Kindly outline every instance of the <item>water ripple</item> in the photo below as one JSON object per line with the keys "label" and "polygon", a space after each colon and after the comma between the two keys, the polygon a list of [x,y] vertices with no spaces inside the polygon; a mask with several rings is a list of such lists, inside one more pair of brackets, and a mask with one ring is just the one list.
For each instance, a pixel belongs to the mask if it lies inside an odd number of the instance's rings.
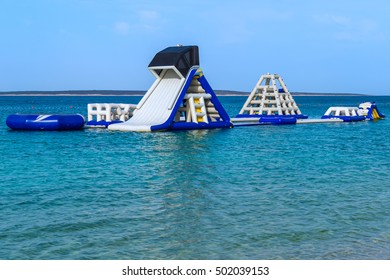
{"label": "water ripple", "polygon": [[[98,101],[87,97],[68,98],[64,97],[23,99],[2,97],[0,101],[0,118],[3,124],[0,133],[0,143],[2,150],[0,194],[0,259],[386,259],[390,258],[390,217],[389,122],[287,126],[242,127],[233,129],[155,133],[125,133],[102,130],[89,130],[74,132],[31,132],[9,131],[4,124],[6,115],[17,112],[30,112],[33,107],[43,111],[73,112],[75,108],[86,111],[86,103]],[[356,105],[359,101],[355,98],[307,98],[300,97],[298,101],[304,113],[319,117],[328,106],[343,102],[347,105]],[[242,97],[220,98],[232,116],[243,103]],[[384,97],[376,100],[386,114],[390,115],[390,98]]]}

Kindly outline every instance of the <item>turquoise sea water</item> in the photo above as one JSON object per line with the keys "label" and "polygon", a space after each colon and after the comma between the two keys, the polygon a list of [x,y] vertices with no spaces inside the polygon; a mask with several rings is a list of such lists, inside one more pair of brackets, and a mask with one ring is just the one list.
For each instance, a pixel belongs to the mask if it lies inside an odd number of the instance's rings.
{"label": "turquoise sea water", "polygon": [[[0,259],[390,259],[390,119],[374,122],[273,126],[239,127],[233,129],[152,133],[137,133],[115,132],[99,129],[64,132],[26,132],[9,130],[5,124],[6,116],[13,113],[81,113],[86,116],[87,103],[104,102],[138,103],[139,97],[0,97],[0,144],[1,150],[0,173]],[[303,113],[317,119],[332,105],[356,105],[364,101],[376,101],[381,112],[390,117],[390,97],[295,97]],[[245,101],[246,97],[220,97],[230,116],[234,116]]]}

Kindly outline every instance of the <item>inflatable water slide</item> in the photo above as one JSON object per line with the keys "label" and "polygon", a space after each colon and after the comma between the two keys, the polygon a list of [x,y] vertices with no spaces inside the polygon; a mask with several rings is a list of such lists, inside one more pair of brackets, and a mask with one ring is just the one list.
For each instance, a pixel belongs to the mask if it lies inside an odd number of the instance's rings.
{"label": "inflatable water slide", "polygon": [[108,125],[108,130],[131,131],[139,131],[143,132],[152,131],[198,129],[225,128],[233,127],[229,117],[202,72],[199,65],[199,52],[197,46],[177,46],[173,47],[169,47],[157,53],[149,64],[148,68],[155,77],[155,81],[143,97],[134,110],[130,119],[125,122]]}

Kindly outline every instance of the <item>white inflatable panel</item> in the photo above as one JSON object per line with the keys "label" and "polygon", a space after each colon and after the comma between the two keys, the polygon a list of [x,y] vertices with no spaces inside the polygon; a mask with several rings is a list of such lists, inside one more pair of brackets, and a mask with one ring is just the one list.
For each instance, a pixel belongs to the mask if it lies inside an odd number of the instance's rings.
{"label": "white inflatable panel", "polygon": [[108,127],[109,130],[132,131],[151,131],[151,126],[158,125],[165,123],[168,119],[172,112],[173,107],[172,105],[177,99],[185,80],[186,79],[180,77],[173,69],[168,69],[163,77],[159,80],[158,84],[150,89],[152,92],[147,92],[144,97],[147,100],[141,100],[139,104],[143,104],[139,108],[135,110],[131,119],[123,123],[113,124]]}

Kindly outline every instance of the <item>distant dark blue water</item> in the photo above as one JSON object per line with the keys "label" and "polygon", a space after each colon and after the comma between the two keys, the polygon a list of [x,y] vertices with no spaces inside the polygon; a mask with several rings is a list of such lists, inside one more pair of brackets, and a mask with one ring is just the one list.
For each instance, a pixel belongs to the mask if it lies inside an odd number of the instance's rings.
{"label": "distant dark blue water", "polygon": [[[0,173],[0,259],[390,259],[390,119],[374,122],[274,126],[238,127],[234,129],[153,133],[131,133],[94,129],[65,132],[26,132],[9,130],[5,124],[6,115],[17,113],[87,113],[87,103],[104,102],[138,103],[139,97],[4,97],[0,98],[0,146],[1,150]],[[331,105],[348,105],[355,106],[364,101],[376,101],[381,112],[390,117],[390,97],[295,97],[302,112],[318,119]],[[237,114],[246,97],[220,97],[230,116]]]}

